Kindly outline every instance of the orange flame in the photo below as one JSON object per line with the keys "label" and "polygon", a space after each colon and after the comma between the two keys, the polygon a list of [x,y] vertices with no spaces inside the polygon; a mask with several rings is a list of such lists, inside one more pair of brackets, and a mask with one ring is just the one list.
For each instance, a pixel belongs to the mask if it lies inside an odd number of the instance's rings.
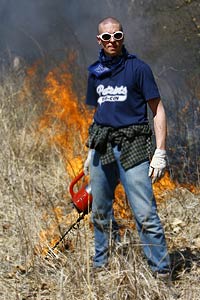
{"label": "orange flame", "polygon": [[61,71],[63,67],[61,66],[50,71],[46,78],[46,86],[43,91],[46,98],[46,109],[39,125],[40,131],[46,131],[50,143],[56,145],[61,149],[65,159],[68,173],[71,173],[70,168],[74,169],[76,166],[76,172],[80,170],[83,162],[80,153],[82,150],[82,155],[84,154],[88,128],[91,121],[91,117],[77,97],[73,90],[73,79],[71,73],[62,73]]}
{"label": "orange flame", "polygon": [[157,182],[153,184],[153,188],[154,194],[156,198],[156,201],[159,202],[163,200],[164,199],[164,195],[166,192],[174,190],[177,186],[177,184],[171,180],[169,172],[165,172],[165,174],[163,178],[162,178]]}

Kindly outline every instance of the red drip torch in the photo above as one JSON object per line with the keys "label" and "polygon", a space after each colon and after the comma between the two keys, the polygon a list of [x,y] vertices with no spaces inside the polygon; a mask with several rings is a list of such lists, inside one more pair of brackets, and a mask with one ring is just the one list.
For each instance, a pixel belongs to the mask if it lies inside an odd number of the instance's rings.
{"label": "red drip torch", "polygon": [[85,215],[89,213],[90,210],[92,205],[92,201],[91,188],[90,184],[82,186],[80,190],[79,191],[75,193],[73,189],[76,183],[84,176],[84,172],[82,171],[78,176],[74,178],[74,180],[70,183],[69,190],[70,193],[72,198],[72,201],[74,205],[79,213],[80,214],[78,218],[70,227],[61,237],[51,249],[50,248],[47,254],[55,255],[54,254],[53,250],[59,245],[61,241],[63,241],[66,235],[73,229],[75,229],[75,226],[83,219]]}
{"label": "red drip torch", "polygon": [[76,176],[70,184],[69,189],[72,199],[72,201],[79,213],[82,213],[86,214],[90,211],[92,203],[91,187],[90,184],[82,186],[80,190],[79,191],[75,193],[73,189],[77,182],[84,176],[84,172],[82,171],[81,173]]}

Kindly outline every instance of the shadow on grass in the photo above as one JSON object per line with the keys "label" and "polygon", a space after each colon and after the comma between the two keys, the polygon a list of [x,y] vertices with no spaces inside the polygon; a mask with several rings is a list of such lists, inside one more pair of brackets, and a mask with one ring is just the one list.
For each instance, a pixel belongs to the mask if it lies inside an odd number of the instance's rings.
{"label": "shadow on grass", "polygon": [[179,278],[179,274],[184,271],[189,273],[194,265],[195,264],[200,267],[200,251],[192,251],[188,246],[188,248],[180,250],[175,250],[174,252],[170,253],[171,264],[172,268],[172,274],[173,280],[178,280]]}

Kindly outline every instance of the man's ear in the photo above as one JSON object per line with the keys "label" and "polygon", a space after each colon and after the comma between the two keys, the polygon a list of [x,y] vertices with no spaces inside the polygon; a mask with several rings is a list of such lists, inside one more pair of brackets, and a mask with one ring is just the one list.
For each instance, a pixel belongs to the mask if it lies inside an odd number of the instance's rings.
{"label": "man's ear", "polygon": [[100,46],[101,44],[101,40],[97,35],[96,39],[97,37],[97,41]]}

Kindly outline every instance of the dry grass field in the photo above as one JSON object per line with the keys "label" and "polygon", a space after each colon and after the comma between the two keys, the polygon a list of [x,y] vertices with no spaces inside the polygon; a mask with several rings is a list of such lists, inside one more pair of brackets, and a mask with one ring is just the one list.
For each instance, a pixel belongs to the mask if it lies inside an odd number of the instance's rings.
{"label": "dry grass field", "polygon": [[[72,108],[67,107],[67,112],[61,109],[63,105],[57,101],[56,91],[63,91],[60,86],[50,89],[55,101],[43,107],[41,92],[35,88],[30,88],[26,81],[26,77],[12,72],[1,79],[0,90],[0,134],[1,138],[0,149],[0,249],[1,266],[0,271],[0,298],[7,300],[34,300],[162,300],[172,299],[168,287],[162,282],[153,277],[143,257],[137,234],[130,220],[130,214],[125,214],[123,221],[119,217],[124,215],[118,212],[117,216],[122,225],[122,241],[117,249],[111,249],[112,253],[108,269],[98,273],[94,273],[91,266],[91,260],[93,253],[93,233],[89,215],[74,229],[67,235],[64,241],[52,252],[51,248],[77,218],[78,214],[72,206],[68,189],[69,183],[77,171],[81,169],[82,160],[85,156],[85,150],[81,138],[85,133],[87,122],[78,117],[79,121],[75,122],[77,109],[75,100]],[[157,195],[160,200],[158,204],[159,214],[165,229],[170,254],[172,259],[174,286],[181,300],[198,300],[200,292],[200,230],[199,226],[200,206],[200,195],[197,190],[170,184],[170,180]],[[54,113],[59,115],[61,119],[65,119],[66,125],[61,124],[53,117]],[[48,91],[44,90],[45,97],[51,97]],[[63,132],[67,134],[63,143]],[[51,122],[46,121],[51,114]],[[71,90],[67,89],[72,98]],[[56,111],[57,104],[60,109]],[[41,125],[40,131],[37,125]]]}

